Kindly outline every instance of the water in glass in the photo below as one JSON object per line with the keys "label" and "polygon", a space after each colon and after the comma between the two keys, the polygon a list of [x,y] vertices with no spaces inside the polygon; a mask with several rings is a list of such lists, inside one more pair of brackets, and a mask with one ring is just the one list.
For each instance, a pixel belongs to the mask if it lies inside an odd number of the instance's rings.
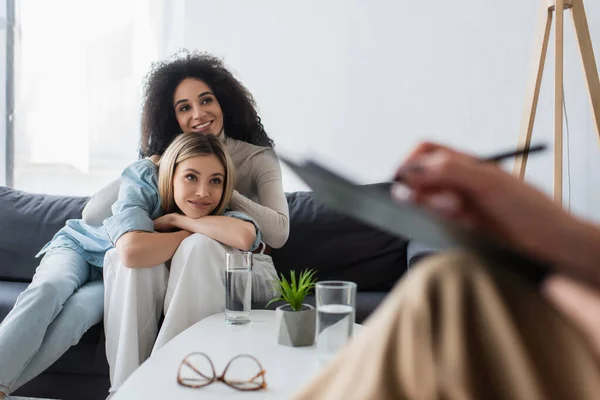
{"label": "water in glass", "polygon": [[252,277],[250,267],[243,269],[235,269],[227,270],[226,275],[226,302],[225,306],[226,322],[230,324],[245,324],[250,322],[251,306],[251,299]]}
{"label": "water in glass", "polygon": [[329,304],[318,307],[317,312],[317,346],[320,360],[324,362],[329,361],[348,340],[352,336],[353,332],[355,316],[355,312],[353,306],[338,304]]}

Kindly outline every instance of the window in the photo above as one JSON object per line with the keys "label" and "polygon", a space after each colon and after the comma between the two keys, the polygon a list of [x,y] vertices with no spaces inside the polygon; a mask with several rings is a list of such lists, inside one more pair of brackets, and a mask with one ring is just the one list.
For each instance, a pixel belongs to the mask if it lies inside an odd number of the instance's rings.
{"label": "window", "polygon": [[160,2],[147,0],[90,2],[75,0],[33,0],[17,3],[16,18],[19,33],[15,43],[15,122],[14,187],[25,191],[69,195],[88,195],[119,176],[124,167],[137,159],[142,79],[152,61],[161,57],[157,50],[157,34],[151,27],[152,7],[161,7]]}

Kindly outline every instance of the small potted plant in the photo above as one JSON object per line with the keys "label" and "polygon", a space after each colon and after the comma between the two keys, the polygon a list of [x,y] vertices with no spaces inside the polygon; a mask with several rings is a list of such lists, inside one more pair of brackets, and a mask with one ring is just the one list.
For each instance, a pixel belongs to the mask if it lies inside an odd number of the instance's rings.
{"label": "small potted plant", "polygon": [[278,329],[278,343],[284,345],[295,347],[306,346],[310,346],[314,343],[316,327],[316,309],[311,305],[303,303],[304,299],[314,288],[316,281],[315,277],[316,271],[312,270],[305,270],[299,274],[298,279],[296,279],[295,271],[291,270],[289,282],[282,273],[281,278],[274,281],[275,289],[279,296],[271,300],[267,305],[277,301],[284,301],[288,303],[276,308],[276,317]]}

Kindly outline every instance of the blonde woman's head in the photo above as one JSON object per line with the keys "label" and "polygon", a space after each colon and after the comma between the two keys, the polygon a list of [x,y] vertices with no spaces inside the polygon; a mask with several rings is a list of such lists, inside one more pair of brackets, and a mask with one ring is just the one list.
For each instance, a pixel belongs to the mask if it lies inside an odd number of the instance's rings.
{"label": "blonde woman's head", "polygon": [[167,213],[176,212],[182,213],[191,218],[198,218],[208,215],[218,215],[224,212],[232,196],[235,184],[234,169],[231,159],[224,146],[216,136],[200,134],[181,134],[176,137],[163,154],[159,164],[158,186],[163,210]]}

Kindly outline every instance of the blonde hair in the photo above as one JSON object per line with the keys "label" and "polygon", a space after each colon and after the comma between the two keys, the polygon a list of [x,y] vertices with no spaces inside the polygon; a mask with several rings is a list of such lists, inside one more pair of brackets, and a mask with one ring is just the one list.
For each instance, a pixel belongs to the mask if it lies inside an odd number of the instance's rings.
{"label": "blonde hair", "polygon": [[208,134],[190,133],[188,134],[180,134],[173,140],[164,153],[159,163],[158,184],[159,195],[161,200],[162,207],[165,213],[177,212],[181,212],[177,206],[174,199],[174,190],[173,181],[175,169],[178,164],[190,158],[198,156],[215,155],[224,167],[225,172],[223,193],[219,203],[211,215],[219,215],[223,213],[230,202],[234,189],[235,183],[234,168],[232,160],[224,146],[216,136]]}

